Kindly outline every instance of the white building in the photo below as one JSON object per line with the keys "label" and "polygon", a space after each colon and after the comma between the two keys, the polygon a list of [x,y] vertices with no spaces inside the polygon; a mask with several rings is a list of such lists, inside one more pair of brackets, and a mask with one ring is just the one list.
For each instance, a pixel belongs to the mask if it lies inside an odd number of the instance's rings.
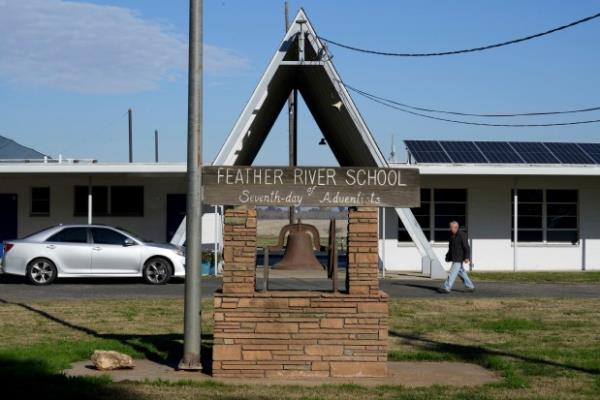
{"label": "white building", "polygon": [[[109,164],[68,160],[60,162],[47,160],[47,162],[0,162],[0,241],[24,236],[53,225],[88,222],[115,225],[139,234],[143,237],[156,242],[169,242],[186,214],[186,168],[184,163],[161,163]],[[203,243],[208,244],[222,241],[221,231],[214,227],[220,225],[220,216],[214,214],[214,208],[205,206],[203,220]],[[90,213],[88,203],[92,204]]]}
{"label": "white building", "polygon": [[[435,251],[443,261],[447,246],[447,222],[457,219],[467,232],[472,246],[473,269],[482,271],[543,270],[587,270],[600,269],[600,168],[595,166],[537,165],[417,165],[421,174],[422,208],[412,210]],[[0,218],[2,225],[3,240],[26,235],[49,226],[61,223],[84,223],[88,221],[88,187],[92,188],[92,219],[94,223],[105,223],[120,226],[155,241],[169,241],[185,215],[185,164],[115,164],[62,162],[58,163],[0,163]],[[421,271],[421,254],[404,230],[394,209],[387,209],[380,223],[382,243],[380,257],[387,271]],[[203,243],[213,243],[221,240],[221,220],[215,218],[212,207],[207,207],[203,222]],[[511,236],[514,217],[513,188],[517,188],[519,224],[516,250]]]}
{"label": "white building", "polygon": [[[420,165],[422,196],[422,207],[412,210],[437,254],[443,261],[447,248],[447,225],[450,220],[457,220],[467,232],[472,248],[473,269],[481,271],[570,270],[600,270],[600,166],[538,165],[448,165]],[[393,210],[385,210],[385,222],[382,221],[382,246],[380,255],[388,271],[421,271],[420,254],[406,233]],[[517,196],[517,246],[513,239],[515,187]]]}

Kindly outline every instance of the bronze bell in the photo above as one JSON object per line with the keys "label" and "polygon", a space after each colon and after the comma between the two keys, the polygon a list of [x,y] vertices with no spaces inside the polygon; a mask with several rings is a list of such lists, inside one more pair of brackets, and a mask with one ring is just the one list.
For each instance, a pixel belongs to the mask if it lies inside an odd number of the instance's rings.
{"label": "bronze bell", "polygon": [[316,226],[298,223],[294,224],[290,224],[283,227],[280,233],[279,240],[279,245],[282,246],[287,233],[287,242],[284,255],[281,261],[273,266],[277,269],[284,270],[306,269],[311,270],[323,270],[323,267],[314,254],[314,250],[320,248],[320,238]]}

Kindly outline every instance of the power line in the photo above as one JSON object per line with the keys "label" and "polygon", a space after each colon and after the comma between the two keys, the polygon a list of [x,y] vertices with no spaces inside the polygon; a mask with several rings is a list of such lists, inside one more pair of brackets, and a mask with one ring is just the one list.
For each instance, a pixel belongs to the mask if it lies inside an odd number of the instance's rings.
{"label": "power line", "polygon": [[406,57],[426,57],[439,56],[454,55],[482,51],[506,46],[542,37],[556,32],[564,30],[600,17],[600,13],[595,14],[567,24],[542,32],[527,36],[507,41],[479,47],[458,50],[438,52],[422,53],[410,53],[388,52],[361,48],[345,44],[319,36],[318,38],[323,41],[332,45],[340,47],[348,50],[370,54],[385,56]]}
{"label": "power line", "polygon": [[579,109],[556,111],[535,112],[515,113],[485,114],[443,110],[419,107],[410,105],[369,93],[351,86],[345,83],[340,81],[347,88],[359,94],[361,94],[392,104],[402,107],[414,110],[425,112],[462,116],[485,117],[503,118],[508,117],[518,117],[541,116],[553,115],[570,114],[596,111],[600,111],[600,106]]}
{"label": "power line", "polygon": [[539,127],[562,126],[587,124],[596,123],[600,123],[600,119],[568,122],[539,124],[498,124],[474,122],[450,119],[433,116],[409,110],[390,103],[388,103],[373,96],[366,92],[361,91],[357,91],[349,87],[346,88],[372,101],[393,109],[409,114],[435,120],[466,125],[493,127],[511,127],[520,128]]}

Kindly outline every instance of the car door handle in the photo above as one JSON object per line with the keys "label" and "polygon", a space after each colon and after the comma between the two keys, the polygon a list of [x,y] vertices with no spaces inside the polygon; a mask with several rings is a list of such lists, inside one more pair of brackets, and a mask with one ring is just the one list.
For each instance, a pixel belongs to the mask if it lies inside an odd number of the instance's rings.
{"label": "car door handle", "polygon": [[103,249],[100,247],[93,247],[92,250],[96,251],[100,251]]}
{"label": "car door handle", "polygon": [[46,248],[50,249],[54,249],[57,247],[54,245],[47,245]]}

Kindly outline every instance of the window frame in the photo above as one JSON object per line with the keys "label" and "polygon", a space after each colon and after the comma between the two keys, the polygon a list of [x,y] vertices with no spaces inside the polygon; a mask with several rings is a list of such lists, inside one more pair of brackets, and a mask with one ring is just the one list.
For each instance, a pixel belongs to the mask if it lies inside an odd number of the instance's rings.
{"label": "window frame", "polygon": [[[93,199],[92,210],[93,216],[102,217],[144,217],[145,213],[145,185],[92,185],[92,191]],[[142,203],[140,212],[115,212],[113,208],[113,192],[114,188],[124,188],[122,187],[137,188],[141,189],[141,199]],[[73,217],[86,217],[89,212],[87,205],[87,194],[86,198],[85,209],[85,213],[77,209],[77,190],[81,190],[85,189],[87,193],[89,187],[85,185],[73,185]],[[106,204],[106,210],[94,211],[94,209],[97,203],[95,200],[98,196],[98,194],[93,194],[94,190],[102,190],[107,193],[101,195]]]}
{"label": "window frame", "polygon": [[[542,192],[542,198],[541,202],[523,202],[518,197],[518,204],[519,208],[518,212],[519,218],[521,215],[519,211],[522,204],[541,204],[541,217],[542,221],[541,228],[524,228],[518,227],[518,231],[542,231],[542,241],[524,241],[519,238],[517,242],[526,245],[563,245],[568,244],[577,246],[581,240],[580,213],[580,194],[578,189],[573,189],[537,188],[533,189],[525,188],[517,188],[517,195],[519,190],[534,190]],[[576,211],[574,217],[576,220],[576,228],[548,228],[548,204],[553,205],[575,205]],[[563,201],[565,202],[554,201],[548,202],[548,191],[574,191],[576,196],[576,201]],[[572,241],[564,240],[560,241],[554,240],[548,240],[548,232],[572,232],[575,231],[577,236],[577,241]],[[514,199],[515,189],[511,189],[511,243],[514,247]]]}
{"label": "window frame", "polygon": [[[110,187],[109,198],[109,207],[111,216],[120,217],[144,217],[145,211],[145,189],[144,185],[114,185]],[[115,198],[113,194],[115,188],[122,189],[127,188],[132,189],[130,188],[141,189],[141,206],[139,211],[125,212],[115,212],[115,208],[113,202]]]}
{"label": "window frame", "polygon": [[[48,186],[32,186],[30,189],[30,198],[29,211],[30,211],[29,215],[32,217],[49,217],[51,213],[51,188]],[[48,193],[47,202],[48,207],[47,211],[43,212],[38,212],[34,211],[34,201],[35,203],[33,192],[37,189],[47,189]],[[40,199],[36,201],[41,201]]]}
{"label": "window frame", "polygon": [[[89,190],[89,186],[85,185],[75,185],[73,188],[73,217],[86,217],[89,212],[88,208],[87,195]],[[92,207],[92,211],[94,216],[102,217],[111,215],[110,210],[110,187],[106,185],[92,185],[92,195],[94,199],[98,198],[98,194],[94,195],[94,190],[106,190],[106,211],[94,211],[94,208],[97,203],[93,201]],[[81,211],[81,212],[77,210],[77,192],[78,188],[85,189],[86,193],[85,200],[85,211]]]}
{"label": "window frame", "polygon": [[[466,233],[469,231],[468,226],[468,189],[464,188],[433,188],[431,194],[431,199],[432,207],[430,216],[432,221],[430,222],[432,231],[431,242],[435,244],[436,243],[447,243],[448,239],[440,240],[436,240],[436,232],[441,231],[448,232],[448,226],[441,228],[436,227],[435,221],[438,216],[435,212],[435,204],[464,204],[464,225],[458,227]],[[464,201],[459,201],[453,200],[437,201],[435,194],[436,190],[457,190],[464,191]],[[448,221],[449,224],[452,221]]]}
{"label": "window frame", "polygon": [[[429,236],[428,241],[432,244],[446,243],[446,240],[436,240],[435,233],[442,230],[442,228],[436,228],[435,223],[436,216],[435,209],[436,204],[464,204],[465,210],[464,221],[465,219],[464,226],[459,227],[466,232],[468,232],[469,220],[469,193],[468,188],[449,188],[439,187],[437,188],[431,187],[421,189],[429,192],[429,200],[421,202],[421,205],[428,204],[429,208],[429,222],[428,226],[421,226],[421,230],[429,232]],[[437,190],[445,190],[443,189],[460,190],[465,192],[465,197],[464,201],[436,201],[435,192]],[[400,240],[400,232],[406,232],[406,229],[398,217],[397,243],[400,245],[410,244],[411,240]]]}

